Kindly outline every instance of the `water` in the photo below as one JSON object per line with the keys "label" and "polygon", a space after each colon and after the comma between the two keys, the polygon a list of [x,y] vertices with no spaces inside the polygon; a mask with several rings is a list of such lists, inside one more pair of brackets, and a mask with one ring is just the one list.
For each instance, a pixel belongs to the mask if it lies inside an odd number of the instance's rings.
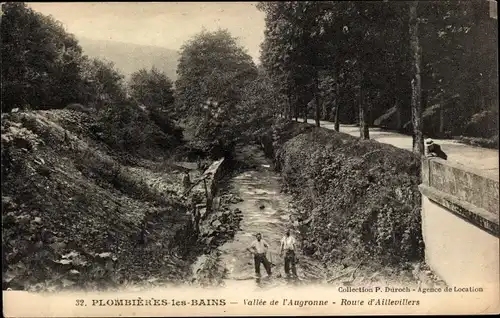
{"label": "water", "polygon": [[[241,210],[243,218],[240,224],[241,230],[237,232],[233,240],[223,245],[219,248],[222,254],[222,260],[228,271],[226,282],[227,286],[235,285],[239,287],[246,287],[253,286],[261,288],[265,285],[269,287],[280,286],[291,283],[297,284],[297,281],[288,281],[284,279],[284,258],[279,256],[280,241],[288,228],[297,239],[299,233],[291,226],[289,204],[290,198],[280,192],[279,176],[273,171],[269,162],[261,154],[257,159],[254,151],[253,158],[258,164],[257,168],[240,173],[234,177],[229,185],[231,191],[239,196],[243,201],[231,206]],[[254,280],[253,256],[247,249],[255,238],[256,233],[261,233],[263,239],[267,241],[269,245],[267,257],[272,264],[272,279],[268,280],[265,270],[261,264],[262,280]],[[298,256],[297,273],[301,282],[308,282],[314,277],[322,276],[321,266],[302,254],[299,247]]]}
{"label": "water", "polygon": [[[231,205],[232,209],[239,208],[242,212],[242,219],[240,223],[240,229],[232,240],[219,247],[222,265],[227,269],[226,287],[239,291],[286,289],[293,289],[300,285],[321,285],[335,288],[339,286],[363,287],[376,286],[414,286],[416,283],[413,278],[399,275],[394,276],[392,269],[388,267],[381,270],[374,270],[368,267],[362,268],[353,265],[346,267],[340,264],[330,264],[326,267],[319,261],[302,254],[300,244],[300,237],[297,227],[292,222],[289,196],[280,192],[280,176],[273,171],[271,163],[260,150],[248,148],[238,159],[251,163],[256,167],[240,173],[233,177],[228,185],[229,191],[237,195],[244,201]],[[288,228],[297,239],[299,244],[297,251],[297,269],[298,279],[286,280],[284,273],[284,258],[279,255],[280,241]],[[262,279],[255,279],[253,256],[248,250],[257,233],[261,233],[263,238],[270,246],[267,255],[268,260],[272,263],[272,278],[268,279],[265,270],[261,264]]]}

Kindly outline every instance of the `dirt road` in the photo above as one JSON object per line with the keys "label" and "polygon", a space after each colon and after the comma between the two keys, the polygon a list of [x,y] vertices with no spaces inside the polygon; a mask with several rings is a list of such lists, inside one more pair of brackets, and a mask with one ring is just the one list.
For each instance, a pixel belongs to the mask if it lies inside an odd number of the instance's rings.
{"label": "dirt road", "polygon": [[[442,150],[448,155],[448,161],[468,166],[492,175],[499,178],[499,150],[477,147],[463,144],[455,140],[451,140],[433,139],[437,144],[441,145]],[[412,147],[412,137],[410,136],[391,131],[387,131],[374,127],[370,127],[370,138],[379,142],[389,144],[399,148],[411,151]],[[359,137],[359,128],[354,125],[340,125],[340,132]],[[334,123],[326,121],[320,121],[321,127],[334,130]],[[308,119],[308,123],[314,123],[314,120]]]}

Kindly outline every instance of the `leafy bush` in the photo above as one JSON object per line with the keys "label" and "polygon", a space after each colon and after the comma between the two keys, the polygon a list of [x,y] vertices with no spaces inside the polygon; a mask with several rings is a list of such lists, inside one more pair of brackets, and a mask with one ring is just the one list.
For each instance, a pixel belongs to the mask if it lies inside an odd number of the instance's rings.
{"label": "leafy bush", "polygon": [[173,131],[176,135],[168,135],[150,120],[147,113],[135,104],[130,102],[119,105],[113,105],[107,106],[100,110],[97,115],[98,119],[94,130],[98,131],[103,141],[111,147],[117,150],[135,155],[140,155],[148,157],[152,157],[154,153],[151,149],[163,150],[177,146],[180,143],[179,134],[172,126],[162,128]]}
{"label": "leafy bush", "polygon": [[468,122],[466,126],[464,131],[464,135],[474,137],[484,138],[486,139],[492,137],[498,136],[498,109],[495,111],[489,111],[491,110],[482,111],[473,115]]}
{"label": "leafy bush", "polygon": [[490,138],[486,138],[470,137],[462,136],[456,137],[456,139],[463,143],[470,145],[475,146],[494,149],[499,149],[499,139],[498,135],[497,135]]}
{"label": "leafy bush", "polygon": [[133,73],[128,84],[129,92],[133,100],[140,104],[149,115],[149,117],[165,134],[174,136],[175,139],[182,140],[182,130],[174,125],[172,120],[174,100],[173,91],[173,83],[164,73],[153,67],[151,70],[141,69]]}
{"label": "leafy bush", "polygon": [[[276,160],[280,167],[284,185],[284,190],[292,194],[298,204],[302,219],[306,221],[303,231],[304,236],[304,252],[328,262],[343,260],[370,258],[385,264],[421,260],[423,256],[423,244],[420,226],[420,194],[418,188],[420,181],[419,171],[420,160],[412,153],[370,140],[363,141],[351,136],[309,126],[310,131],[302,132],[308,126],[296,124],[287,124],[275,138]],[[297,134],[287,141],[289,135]]]}
{"label": "leafy bush", "polygon": [[175,142],[174,143],[176,146],[183,138],[183,133],[181,128],[176,126],[169,115],[162,110],[157,108],[152,108],[149,112],[149,117],[159,128],[162,132],[173,137]]}

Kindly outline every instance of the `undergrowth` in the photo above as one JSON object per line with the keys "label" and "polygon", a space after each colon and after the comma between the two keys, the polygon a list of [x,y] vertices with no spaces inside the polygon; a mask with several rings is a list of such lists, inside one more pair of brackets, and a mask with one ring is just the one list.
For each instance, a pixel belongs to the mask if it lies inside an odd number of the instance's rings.
{"label": "undergrowth", "polygon": [[498,135],[495,136],[490,138],[470,137],[465,136],[461,136],[454,138],[456,139],[462,143],[478,147],[481,147],[493,149],[499,149],[499,139]]}
{"label": "undergrowth", "polygon": [[296,203],[303,222],[302,230],[304,252],[326,263],[340,261],[353,264],[361,260],[368,260],[386,265],[399,265],[423,259],[423,243],[421,231],[420,208],[420,194],[418,188],[420,181],[420,160],[410,152],[371,140],[363,141],[351,136],[324,129],[302,124],[281,122],[276,125],[273,140],[273,145],[276,167],[281,172],[284,191],[292,195]]}
{"label": "undergrowth", "polygon": [[[174,238],[185,236],[185,226],[188,222],[187,207],[174,188],[160,191],[130,172],[130,168],[116,159],[116,152],[92,132],[93,122],[91,115],[65,110],[8,114],[2,117],[2,210],[3,288],[39,291],[54,291],[62,289],[105,289],[156,276],[165,281],[180,281],[190,274],[188,262],[180,257]],[[180,172],[170,169],[163,171],[173,184],[180,183],[182,176]]]}

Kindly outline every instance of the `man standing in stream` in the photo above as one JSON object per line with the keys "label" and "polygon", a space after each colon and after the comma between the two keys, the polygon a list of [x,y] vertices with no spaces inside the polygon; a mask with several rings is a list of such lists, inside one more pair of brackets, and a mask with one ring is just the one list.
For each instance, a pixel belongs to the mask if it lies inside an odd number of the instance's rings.
{"label": "man standing in stream", "polygon": [[269,277],[271,276],[271,265],[266,256],[267,251],[269,246],[266,241],[262,240],[262,237],[260,233],[256,233],[256,240],[254,240],[248,250],[253,253],[254,257],[255,273],[257,277],[260,277],[260,264],[262,263]]}
{"label": "man standing in stream", "polygon": [[286,235],[282,238],[281,242],[280,251],[280,256],[283,256],[283,251],[285,251],[285,261],[284,265],[285,269],[285,273],[287,277],[290,277],[290,265],[291,267],[292,273],[294,277],[297,277],[296,268],[296,258],[295,254],[296,246],[296,241],[294,237],[290,234],[290,230],[287,230]]}

